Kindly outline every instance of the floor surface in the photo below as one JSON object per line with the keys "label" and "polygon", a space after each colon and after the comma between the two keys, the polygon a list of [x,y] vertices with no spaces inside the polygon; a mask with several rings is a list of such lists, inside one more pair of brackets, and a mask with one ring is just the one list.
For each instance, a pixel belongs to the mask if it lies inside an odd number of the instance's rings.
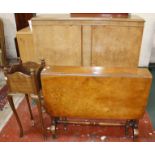
{"label": "floor surface", "polygon": [[[103,141],[110,142],[127,142],[131,142],[133,141],[132,136],[132,131],[130,128],[130,132],[128,137],[125,136],[124,127],[111,127],[91,126],[69,125],[67,126],[67,130],[64,130],[64,126],[62,124],[58,125],[57,130],[57,138],[55,139],[52,138],[51,133],[48,134],[48,136],[47,140],[44,140],[40,130],[40,125],[38,119],[38,114],[37,109],[35,104],[32,108],[35,120],[35,126],[31,126],[31,122],[30,120],[26,102],[24,98],[24,101],[19,105],[18,110],[24,129],[24,137],[20,138],[19,135],[19,129],[15,119],[13,115],[0,134],[0,141],[15,141],[20,142],[24,141],[25,142],[32,141],[39,142],[37,141],[58,142],[93,142]],[[142,117],[144,118],[140,120],[139,127],[139,137],[137,141],[143,142],[154,141],[155,141],[155,134],[152,127],[151,122],[147,113]],[[50,119],[48,115],[44,113],[45,126],[47,127],[50,126]]]}

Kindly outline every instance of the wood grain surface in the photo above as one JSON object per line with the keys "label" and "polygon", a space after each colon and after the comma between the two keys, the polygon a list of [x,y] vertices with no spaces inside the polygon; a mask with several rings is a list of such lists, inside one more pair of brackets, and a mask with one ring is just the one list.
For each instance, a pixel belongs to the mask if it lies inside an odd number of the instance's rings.
{"label": "wood grain surface", "polygon": [[33,39],[33,35],[29,28],[28,27],[21,30],[16,33],[18,44],[20,56],[23,62],[31,61],[38,62],[39,60],[39,58],[35,55],[34,44]]}
{"label": "wood grain surface", "polygon": [[44,25],[42,26],[35,26],[33,27],[34,31],[33,35],[34,39],[35,50],[35,54],[37,58],[43,58],[46,60],[47,64],[53,65],[72,66],[80,66],[82,65],[81,46],[81,26],[73,26],[67,25],[69,26],[56,25],[50,26]]}
{"label": "wood grain surface", "polygon": [[87,67],[47,67],[41,72],[42,89],[45,102],[45,107],[48,112],[53,116],[77,117],[81,118],[112,119],[138,119],[142,117],[145,111],[151,83],[151,75],[147,69],[125,68],[117,68]]}
{"label": "wood grain surface", "polygon": [[44,58],[49,65],[68,66],[116,66],[133,67],[137,67],[139,62],[139,57],[141,45],[142,36],[143,32],[144,20],[140,18],[133,16],[126,18],[103,18],[99,17],[95,18],[77,17],[70,17],[70,15],[58,14],[60,15],[44,15],[38,16],[32,19],[32,27],[33,31],[26,31],[29,29],[24,29],[16,33],[19,46],[21,58],[25,61],[32,61],[39,62],[39,58]]}
{"label": "wood grain surface", "polygon": [[141,45],[143,31],[143,27],[127,27],[119,26],[121,27],[115,26],[111,26],[107,25],[109,26],[92,26],[92,63],[91,61],[92,66],[110,66],[123,67],[121,66],[128,67],[137,67],[139,62],[139,56]]}

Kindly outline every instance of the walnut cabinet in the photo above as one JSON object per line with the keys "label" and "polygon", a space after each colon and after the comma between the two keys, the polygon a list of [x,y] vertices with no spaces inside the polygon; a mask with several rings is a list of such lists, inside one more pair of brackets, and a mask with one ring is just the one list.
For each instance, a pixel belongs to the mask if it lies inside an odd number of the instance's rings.
{"label": "walnut cabinet", "polygon": [[17,38],[21,57],[24,62],[29,60],[38,62],[40,58],[45,58],[49,65],[64,66],[113,66],[118,67],[122,66],[127,67],[137,67],[139,62],[139,57],[141,45],[144,24],[144,20],[137,17],[132,16],[127,18],[98,18],[70,17],[70,15],[57,15],[43,16],[43,15],[32,18],[32,32],[27,28],[17,32]]}

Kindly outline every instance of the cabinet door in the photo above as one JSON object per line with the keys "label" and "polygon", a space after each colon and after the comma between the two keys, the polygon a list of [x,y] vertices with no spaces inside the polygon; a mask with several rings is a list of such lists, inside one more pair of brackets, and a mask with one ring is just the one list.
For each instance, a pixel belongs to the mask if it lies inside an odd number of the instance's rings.
{"label": "cabinet door", "polygon": [[33,28],[34,42],[35,46],[35,50],[36,56],[38,59],[42,57],[46,60],[47,64],[51,65],[66,66],[80,66],[82,62],[81,55],[81,26],[61,25],[47,25],[43,24],[45,25],[34,25]]}
{"label": "cabinet door", "polygon": [[138,65],[140,48],[141,46],[141,41],[142,37],[143,27],[133,26],[124,26],[108,25],[102,26],[104,25],[100,26],[92,26],[92,65],[95,66],[109,66],[128,67],[137,67]]}

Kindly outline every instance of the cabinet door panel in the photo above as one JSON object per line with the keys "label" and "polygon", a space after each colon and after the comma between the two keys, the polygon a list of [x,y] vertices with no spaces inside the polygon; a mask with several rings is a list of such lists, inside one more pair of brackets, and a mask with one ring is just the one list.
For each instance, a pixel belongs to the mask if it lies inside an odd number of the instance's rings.
{"label": "cabinet door panel", "polygon": [[136,27],[118,26],[114,26],[106,25],[104,26],[92,26],[92,65],[95,66],[112,66],[137,67],[138,65],[140,48],[143,29],[143,27]]}
{"label": "cabinet door panel", "polygon": [[82,62],[81,57],[81,26],[77,26],[61,25],[63,26],[55,25],[36,25],[38,26],[34,26],[33,30],[34,36],[35,52],[37,57],[39,58],[43,57],[49,65],[71,66],[80,66]]}

